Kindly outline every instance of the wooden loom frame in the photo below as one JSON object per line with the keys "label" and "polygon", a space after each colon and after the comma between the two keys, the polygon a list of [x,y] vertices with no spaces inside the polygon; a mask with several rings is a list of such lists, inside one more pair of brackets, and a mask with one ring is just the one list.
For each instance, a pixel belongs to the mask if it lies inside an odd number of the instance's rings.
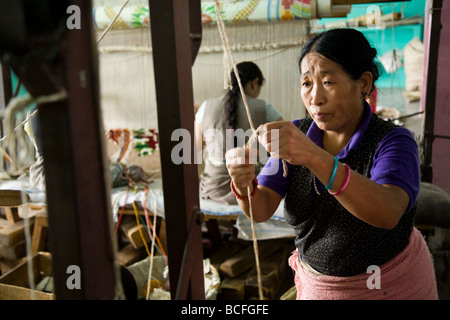
{"label": "wooden loom frame", "polygon": [[[69,97],[64,101],[39,105],[39,120],[41,128],[44,163],[46,178],[50,249],[53,257],[53,274],[55,281],[55,294],[57,299],[115,299],[121,287],[119,282],[115,243],[113,239],[111,205],[105,163],[99,91],[99,81],[96,46],[93,37],[92,4],[90,0],[58,1],[58,5],[65,5],[64,11],[70,5],[78,5],[81,15],[81,29],[75,29],[60,35],[59,44],[51,48],[58,52],[50,59],[44,54],[32,63],[21,64],[21,57],[41,48],[29,44],[36,26],[25,27],[25,23],[16,31],[20,35],[1,50],[16,52],[19,58],[8,65],[17,75],[29,92],[35,97],[52,94],[66,88]],[[153,42],[156,47],[154,52],[160,138],[165,206],[166,224],[168,239],[169,267],[172,299],[204,299],[204,284],[201,228],[197,188],[191,188],[190,184],[198,185],[197,168],[195,164],[174,166],[170,159],[172,142],[170,138],[174,128],[186,128],[193,133],[193,103],[192,82],[190,70],[199,48],[201,39],[201,19],[200,0],[192,1],[181,0],[151,1]],[[72,264],[81,268],[81,291],[67,288],[68,268]],[[24,22],[25,16],[25,1],[18,1],[13,4]],[[6,23],[10,22],[11,30],[18,25],[12,19],[18,18],[5,14]],[[37,37],[55,37],[50,27]],[[56,2],[41,0],[41,4],[52,7]],[[36,21],[42,23],[46,17],[37,17]],[[63,15],[57,18],[62,20],[68,17]]]}
{"label": "wooden loom frame", "polygon": [[[54,257],[53,262],[56,295],[57,299],[114,299],[117,286],[114,242],[112,238],[109,190],[105,181],[104,155],[102,141],[96,47],[92,37],[93,31],[90,0],[73,0],[66,3],[79,5],[82,15],[82,29],[67,33],[60,48],[62,52],[52,61],[44,61],[39,64],[24,66],[11,66],[31,94],[38,96],[57,92],[61,86],[68,88],[69,98],[65,101],[38,106],[42,130],[44,163],[47,179],[47,197],[51,251]],[[191,68],[201,42],[201,32],[200,1],[174,0],[149,0],[151,17],[160,133],[161,153],[167,223],[168,246],[172,297],[183,299],[204,299],[200,226],[198,203],[198,189],[188,187],[198,181],[196,165],[175,166],[170,160],[171,129],[184,128],[191,130],[193,125]],[[80,265],[82,271],[82,290],[69,290],[66,285],[67,265]],[[426,128],[427,140],[432,140],[435,90],[431,85],[427,90],[427,115]],[[430,61],[436,61],[440,16],[438,10],[434,15],[430,54]],[[6,65],[2,64],[2,98],[5,105],[11,96],[11,85]],[[389,1],[351,0],[337,0],[333,3],[370,3]],[[429,82],[436,74],[436,65],[430,63],[427,67]],[[428,180],[432,176],[431,167],[426,167]],[[430,155],[431,145],[428,141],[425,154]]]}

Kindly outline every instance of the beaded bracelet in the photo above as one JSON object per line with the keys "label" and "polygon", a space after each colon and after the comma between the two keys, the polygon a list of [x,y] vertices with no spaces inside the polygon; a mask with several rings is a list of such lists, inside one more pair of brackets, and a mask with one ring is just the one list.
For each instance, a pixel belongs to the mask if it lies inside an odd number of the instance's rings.
{"label": "beaded bracelet", "polygon": [[341,189],[336,192],[331,192],[329,189],[328,191],[331,195],[335,196],[338,195],[343,192],[346,188],[350,180],[351,173],[350,171],[350,167],[346,164],[343,165],[346,166],[347,170],[347,176],[345,182],[341,188]]}
{"label": "beaded bracelet", "polygon": [[[236,198],[243,201],[247,201],[249,200],[248,196],[243,196],[239,194],[236,190],[232,180],[231,179],[230,187],[233,194]],[[254,195],[255,195],[257,190],[258,181],[259,180],[255,179],[252,181],[253,185],[253,190],[250,196],[252,199]]]}
{"label": "beaded bracelet", "polygon": [[329,183],[325,188],[327,190],[329,190],[330,189],[332,185],[337,171],[338,163],[338,158],[336,157],[334,157],[334,167],[332,175]]}

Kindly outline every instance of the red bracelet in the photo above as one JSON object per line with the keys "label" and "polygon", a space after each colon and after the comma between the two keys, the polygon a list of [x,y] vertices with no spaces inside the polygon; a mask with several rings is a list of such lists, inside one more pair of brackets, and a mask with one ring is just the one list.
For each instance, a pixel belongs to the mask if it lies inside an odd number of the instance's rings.
{"label": "red bracelet", "polygon": [[[232,180],[231,179],[230,187],[233,194],[236,198],[240,200],[247,201],[249,200],[248,196],[243,196],[239,194],[236,190]],[[256,179],[255,178],[252,182],[253,186],[253,190],[250,196],[252,198],[256,193],[258,184],[258,180]]]}
{"label": "red bracelet", "polygon": [[328,190],[330,194],[334,196],[338,195],[343,192],[346,188],[350,180],[351,173],[350,168],[347,164],[343,164],[346,166],[347,170],[347,175],[346,180],[341,189],[336,192],[332,192],[329,190]]}

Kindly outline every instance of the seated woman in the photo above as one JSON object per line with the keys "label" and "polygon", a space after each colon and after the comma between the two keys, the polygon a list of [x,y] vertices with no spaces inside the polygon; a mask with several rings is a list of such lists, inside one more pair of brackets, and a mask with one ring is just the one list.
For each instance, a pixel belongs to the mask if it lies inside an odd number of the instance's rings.
{"label": "seated woman", "polygon": [[[253,217],[257,223],[270,218],[284,196],[286,220],[296,232],[296,250],[288,261],[294,270],[298,299],[437,299],[437,293],[434,269],[430,253],[422,235],[414,226],[416,202],[420,186],[418,149],[411,131],[378,118],[372,111],[365,98],[373,89],[379,73],[374,60],[376,53],[362,33],[354,29],[333,29],[312,37],[302,50],[299,61],[301,96],[311,118],[287,122],[268,123],[261,126],[259,140],[272,156],[255,180],[255,167],[249,160],[250,151],[242,148],[230,149],[226,155],[227,168],[232,179],[232,188],[244,213],[249,216],[249,196],[251,200]],[[287,176],[283,171],[282,161],[287,162]],[[279,168],[274,174],[272,167]]]}
{"label": "seated woman", "polygon": [[[231,88],[222,96],[206,100],[201,104],[196,114],[195,122],[197,146],[197,150],[202,150],[203,142],[205,146],[205,163],[204,170],[200,178],[200,194],[203,199],[208,199],[227,204],[238,204],[230,189],[230,180],[225,164],[225,151],[235,146],[235,138],[240,146],[244,145],[245,141],[252,133],[237,79],[233,71],[231,75]],[[264,80],[263,74],[257,65],[251,61],[237,64],[240,80],[245,92],[248,105],[255,127],[267,122],[282,120],[280,113],[270,104],[263,100],[258,99]]]}

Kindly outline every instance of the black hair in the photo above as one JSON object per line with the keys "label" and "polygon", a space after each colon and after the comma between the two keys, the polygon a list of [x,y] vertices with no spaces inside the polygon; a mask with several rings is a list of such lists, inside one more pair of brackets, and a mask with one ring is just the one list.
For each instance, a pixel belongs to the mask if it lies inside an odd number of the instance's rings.
{"label": "black hair", "polygon": [[373,75],[371,92],[374,90],[375,82],[380,76],[380,70],[375,60],[378,51],[372,47],[362,32],[351,28],[336,28],[320,33],[311,38],[302,49],[299,60],[299,68],[301,74],[301,63],[303,59],[308,53],[315,52],[339,64],[350,76],[354,80],[359,79],[364,72],[369,71]]}
{"label": "black hair", "polygon": [[[238,100],[240,97],[240,90],[238,82],[235,74],[233,69],[230,75],[231,79],[231,89],[228,89],[226,96],[226,112],[227,122],[230,128],[236,129],[235,127],[237,122],[236,109],[237,111]],[[238,70],[241,83],[243,87],[250,81],[252,81],[256,78],[259,78],[258,84],[261,85],[264,83],[264,78],[262,73],[258,66],[254,62],[242,62],[236,65]]]}

